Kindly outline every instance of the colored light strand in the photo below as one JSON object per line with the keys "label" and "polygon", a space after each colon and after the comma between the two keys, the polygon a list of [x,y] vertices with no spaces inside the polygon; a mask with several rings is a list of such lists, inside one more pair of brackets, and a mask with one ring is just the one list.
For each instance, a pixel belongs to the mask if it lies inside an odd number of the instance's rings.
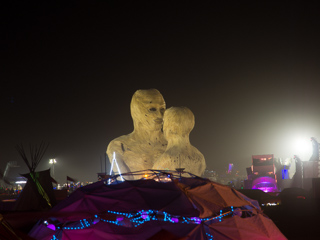
{"label": "colored light strand", "polygon": [[[233,214],[233,207],[231,207],[231,210],[224,213],[220,209],[220,215],[213,217],[204,218],[194,217],[188,217],[172,215],[166,212],[160,212],[156,210],[143,210],[133,213],[129,213],[113,211],[107,211],[106,213],[111,217],[115,218],[115,220],[111,220],[104,217],[102,217],[106,214],[96,215],[91,219],[84,219],[74,222],[67,223],[63,224],[59,223],[50,223],[50,220],[47,220],[42,223],[52,230],[55,230],[55,233],[51,239],[52,240],[61,240],[57,237],[61,231],[66,230],[79,230],[91,227],[93,225],[99,222],[104,222],[126,227],[137,227],[146,222],[151,221],[161,221],[174,223],[193,224],[200,224],[206,222],[212,222],[214,221],[221,222],[222,218]],[[213,239],[213,236],[208,233],[207,234],[208,239]],[[51,228],[53,224],[55,227]]]}

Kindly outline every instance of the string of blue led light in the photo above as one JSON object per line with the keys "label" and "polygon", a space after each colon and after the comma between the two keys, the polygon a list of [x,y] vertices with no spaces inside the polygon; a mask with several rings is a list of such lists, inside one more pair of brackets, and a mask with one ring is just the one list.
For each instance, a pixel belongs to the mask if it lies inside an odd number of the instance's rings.
{"label": "string of blue led light", "polygon": [[[111,220],[104,217],[107,214],[96,215],[91,219],[82,219],[78,221],[63,224],[55,222],[56,223],[50,223],[49,224],[50,220],[45,221],[42,223],[51,229],[57,231],[53,235],[51,240],[61,240],[57,236],[60,231],[67,230],[79,230],[87,228],[101,221],[104,222],[114,224],[119,226],[123,226],[129,222],[133,225],[130,227],[137,227],[144,223],[148,221],[167,221],[173,223],[196,224],[200,224],[204,222],[209,222],[217,220],[217,221],[221,222],[223,218],[232,214],[233,214],[233,207],[231,207],[231,210],[224,213],[221,209],[219,216],[205,218],[180,216],[172,215],[166,212],[160,212],[156,210],[143,210],[133,213],[129,213],[113,211],[106,211],[110,218],[116,218],[116,220]],[[206,232],[208,239],[213,239],[213,236]],[[128,219],[130,221],[124,221]]]}

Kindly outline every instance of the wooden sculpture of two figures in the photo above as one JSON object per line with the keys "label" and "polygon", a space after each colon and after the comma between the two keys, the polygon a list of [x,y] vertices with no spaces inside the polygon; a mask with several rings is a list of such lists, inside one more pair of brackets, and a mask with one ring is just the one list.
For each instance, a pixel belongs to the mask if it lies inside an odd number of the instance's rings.
{"label": "wooden sculpture of two figures", "polygon": [[[184,172],[189,172],[200,177],[204,173],[206,166],[205,159],[202,153],[190,143],[189,136],[195,124],[195,120],[194,115],[191,110],[186,107],[171,107],[167,110],[165,101],[161,93],[155,89],[148,89],[146,90],[137,90],[133,95],[130,107],[134,128],[132,133],[116,138],[110,142],[107,148],[107,154],[110,161],[115,157],[121,173],[132,172],[150,169],[161,170],[174,170],[178,168],[184,168]],[[114,165],[113,170],[118,172]]]}

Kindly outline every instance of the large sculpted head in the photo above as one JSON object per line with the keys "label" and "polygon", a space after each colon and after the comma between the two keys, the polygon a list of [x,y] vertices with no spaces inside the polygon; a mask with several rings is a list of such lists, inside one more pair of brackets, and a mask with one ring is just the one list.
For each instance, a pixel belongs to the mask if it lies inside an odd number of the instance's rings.
{"label": "large sculpted head", "polygon": [[194,114],[191,111],[191,110],[186,107],[171,107],[165,111],[164,118],[163,129],[165,138],[168,139],[176,136],[187,137],[188,137],[193,128],[194,128],[195,122]]}
{"label": "large sculpted head", "polygon": [[163,119],[163,115],[165,111],[166,105],[163,97],[159,91],[155,89],[149,89],[147,90],[137,90],[133,95],[130,107],[131,107],[131,113],[133,120],[135,128],[142,128],[150,130],[161,130],[162,126]]}

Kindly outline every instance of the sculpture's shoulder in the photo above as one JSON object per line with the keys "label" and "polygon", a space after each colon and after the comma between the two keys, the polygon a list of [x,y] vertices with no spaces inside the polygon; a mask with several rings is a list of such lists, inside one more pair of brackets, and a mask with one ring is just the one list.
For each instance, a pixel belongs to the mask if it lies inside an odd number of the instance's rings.
{"label": "sculpture's shoulder", "polygon": [[109,142],[107,149],[107,153],[110,153],[115,151],[118,152],[120,151],[129,144],[130,144],[130,134],[126,135],[124,135],[116,138]]}
{"label": "sculpture's shoulder", "polygon": [[204,155],[195,147],[194,147],[192,144],[190,148],[191,150],[194,154],[195,154],[201,159],[205,159]]}
{"label": "sculpture's shoulder", "polygon": [[111,141],[110,141],[109,145],[117,144],[121,143],[125,143],[129,141],[130,137],[130,134],[126,135],[123,135],[114,139]]}

